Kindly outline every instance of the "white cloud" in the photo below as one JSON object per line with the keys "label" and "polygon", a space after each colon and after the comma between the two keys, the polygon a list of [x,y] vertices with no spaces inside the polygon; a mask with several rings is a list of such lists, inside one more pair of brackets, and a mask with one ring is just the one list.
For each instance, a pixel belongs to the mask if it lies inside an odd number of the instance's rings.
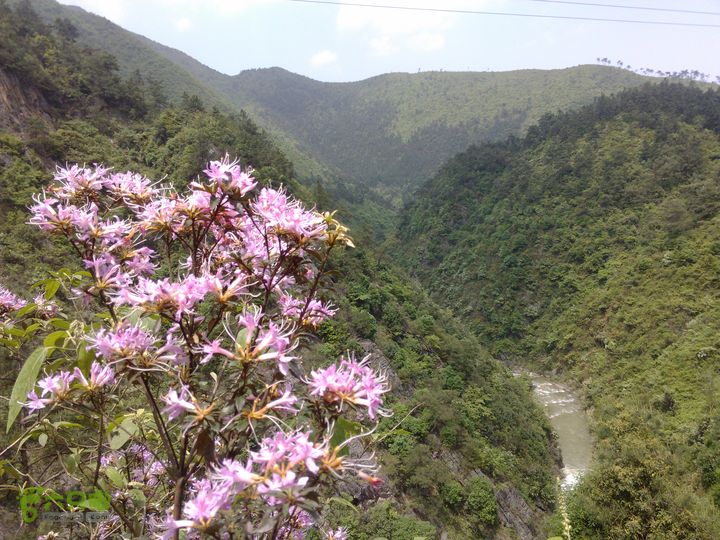
{"label": "white cloud", "polygon": [[165,5],[173,6],[177,8],[196,8],[209,9],[221,15],[232,15],[244,12],[255,7],[277,3],[281,0],[204,0],[202,3],[197,0],[155,0]]}
{"label": "white cloud", "polygon": [[390,36],[385,35],[372,38],[369,43],[372,50],[379,56],[387,56],[392,54],[398,51],[399,47],[394,44]]}
{"label": "white cloud", "polygon": [[[383,35],[407,34],[422,31],[446,29],[450,24],[457,14],[407,10],[374,8],[355,6],[341,6],[338,11],[337,20],[337,28],[342,31],[368,29]],[[392,3],[398,6],[418,8],[438,7],[437,0],[398,0]],[[448,4],[457,4],[455,0],[448,0]]]}
{"label": "white cloud", "polygon": [[432,52],[443,48],[445,44],[445,35],[437,33],[419,33],[410,37],[407,42],[409,48],[419,52]]}
{"label": "white cloud", "polygon": [[184,32],[192,28],[192,21],[187,17],[183,17],[174,21],[176,29],[180,32]]}
{"label": "white cloud", "polygon": [[323,50],[313,55],[310,60],[311,64],[315,66],[321,66],[325,65],[330,64],[336,61],[338,57],[336,53],[332,51],[328,50]]}
{"label": "white cloud", "polygon": [[[457,22],[460,17],[473,15],[438,11],[425,11],[405,9],[389,9],[352,6],[340,6],[336,20],[337,30],[345,33],[352,32],[365,34],[371,50],[378,55],[389,55],[406,49],[418,52],[428,52],[441,49],[445,44],[445,36]],[[437,8],[451,10],[480,10],[487,9],[491,6],[496,7],[503,0],[445,0],[442,4],[435,0],[393,0],[392,5],[413,8]],[[379,0],[371,1],[382,4]]]}

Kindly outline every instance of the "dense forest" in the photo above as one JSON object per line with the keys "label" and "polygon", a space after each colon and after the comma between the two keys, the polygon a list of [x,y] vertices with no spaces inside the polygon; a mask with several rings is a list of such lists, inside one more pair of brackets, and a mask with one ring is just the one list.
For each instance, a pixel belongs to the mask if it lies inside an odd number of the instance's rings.
{"label": "dense forest", "polygon": [[593,418],[596,441],[596,467],[572,496],[569,504],[574,531],[580,538],[716,538],[719,532],[716,375],[718,268],[718,211],[720,168],[720,92],[666,83],[607,96],[578,111],[546,116],[523,137],[474,147],[449,161],[402,212],[397,243],[390,252],[425,284],[431,295],[465,319],[493,353],[511,363],[562,372],[580,382]]}
{"label": "dense forest", "polygon": [[[353,538],[398,538],[433,537],[442,531],[450,538],[467,538],[477,534],[500,538],[556,532],[556,523],[545,520],[554,508],[556,463],[550,426],[531,397],[527,380],[514,378],[448,311],[437,306],[395,266],[363,244],[331,260],[335,303],[340,309],[337,317],[319,327],[320,340],[307,343],[304,355],[308,364],[320,366],[348,350],[368,354],[390,373],[394,391],[389,403],[396,415],[381,422],[377,437],[385,486],[380,494],[350,485],[346,498],[329,507],[327,519],[350,530]],[[209,159],[219,159],[226,153],[239,156],[264,185],[283,185],[299,198],[326,209],[339,206],[352,207],[352,185],[332,197],[316,184],[297,181],[292,164],[267,134],[243,112],[223,111],[188,93],[171,99],[160,82],[136,72],[123,76],[113,56],[81,44],[74,23],[61,17],[49,23],[39,18],[27,1],[12,10],[3,4],[0,22],[0,163],[0,283],[27,294],[35,281],[46,279],[51,271],[74,264],[65,247],[26,225],[31,196],[45,189],[56,165],[68,163],[103,163],[119,171],[131,168],[158,180],[180,184],[199,175]],[[17,494],[10,490],[3,492],[3,528],[15,528],[18,523],[14,505]],[[7,375],[2,379],[2,395],[7,395],[20,365],[1,348],[0,357]],[[52,446],[36,436],[24,443],[24,450],[40,460],[52,453]],[[23,482],[3,469],[3,483]],[[2,439],[5,444],[18,434],[18,425]],[[28,526],[21,531],[29,537],[38,532]]]}
{"label": "dense forest", "polygon": [[[116,56],[121,73],[130,76],[137,70],[143,76],[159,81],[169,97],[178,100],[184,93],[198,95],[204,102],[221,110],[244,109],[266,128],[295,165],[300,177],[320,177],[330,191],[341,190],[349,183],[357,183],[397,205],[411,192],[437,170],[443,161],[473,144],[521,134],[544,114],[588,104],[597,96],[640,85],[651,79],[616,67],[586,65],[560,70],[525,70],[502,73],[475,73],[429,72],[409,74],[393,73],[351,83],[323,83],[277,68],[248,70],[233,76],[222,74],[180,52],[125,30],[107,20],[74,7],[63,6],[52,0],[34,0],[33,4],[43,19],[68,18],[77,28],[80,42]],[[387,212],[381,202],[363,201],[358,210],[362,214],[371,212],[376,228],[387,229],[389,225],[376,215]]]}

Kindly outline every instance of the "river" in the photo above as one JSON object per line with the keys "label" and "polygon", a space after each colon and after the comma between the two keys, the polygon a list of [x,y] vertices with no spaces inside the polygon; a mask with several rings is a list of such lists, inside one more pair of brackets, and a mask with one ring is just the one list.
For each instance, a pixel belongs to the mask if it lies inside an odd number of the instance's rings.
{"label": "river", "polygon": [[590,469],[592,457],[592,440],[589,428],[587,415],[579,399],[569,387],[548,377],[531,373],[527,373],[533,384],[534,395],[542,405],[558,437],[558,445],[561,452],[564,464],[561,483],[564,488],[571,488],[578,482],[582,475]]}

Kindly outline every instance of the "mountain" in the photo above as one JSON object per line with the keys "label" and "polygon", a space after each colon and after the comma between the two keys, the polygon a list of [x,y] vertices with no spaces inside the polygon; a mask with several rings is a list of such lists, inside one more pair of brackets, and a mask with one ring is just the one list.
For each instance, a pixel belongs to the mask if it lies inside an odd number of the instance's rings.
{"label": "mountain", "polygon": [[197,95],[210,107],[243,109],[262,126],[270,131],[295,165],[302,178],[321,178],[334,190],[350,183],[372,188],[375,192],[396,203],[437,171],[442,162],[471,144],[521,134],[545,114],[590,103],[597,96],[640,85],[649,79],[622,69],[604,66],[581,66],[559,70],[529,70],[495,73],[466,73],[432,72],[412,74],[394,73],[352,83],[324,83],[277,68],[250,70],[231,76],[217,72],[181,52],[125,30],[105,19],[74,7],[60,5],[53,0],[32,0],[31,4],[47,22],[66,17],[78,30],[80,43],[108,52],[117,58],[121,73],[128,75],[136,71],[159,82],[171,99],[179,99],[183,93]]}
{"label": "mountain", "polygon": [[596,435],[596,467],[569,501],[574,536],[585,538],[720,538],[720,448],[717,443],[720,421],[716,390],[718,353],[720,234],[720,91],[663,83],[607,96],[580,110],[546,117],[523,138],[476,146],[448,161],[403,210],[395,244],[387,249],[409,271],[416,275],[435,299],[462,317],[496,355],[521,365],[561,372],[582,384]]}
{"label": "mountain", "polygon": [[[388,481],[381,496],[358,485],[346,486],[347,497],[325,510],[330,521],[348,526],[354,539],[385,537],[402,539],[443,534],[458,540],[478,534],[497,539],[543,534],[544,519],[554,506],[555,451],[549,423],[532,399],[527,380],[516,378],[479,343],[452,314],[434,304],[418,286],[392,264],[372,254],[372,245],[361,246],[331,260],[337,317],[319,328],[320,338],[303,351],[304,360],[316,367],[347,351],[371,355],[373,363],[388,373],[394,387],[389,402],[396,415],[380,424],[377,434],[383,478]],[[293,164],[264,132],[246,114],[210,109],[188,96],[171,106],[157,85],[129,70],[122,74],[114,57],[77,41],[71,28],[61,22],[45,23],[24,3],[15,9],[1,12],[0,27],[0,283],[29,295],[32,284],[62,267],[77,268],[65,245],[51,240],[26,223],[32,194],[44,190],[57,163],[103,163],[120,171],[130,169],[179,185],[200,174],[206,162],[228,154],[241,156],[262,183],[282,184],[307,203],[324,203],[295,179]],[[17,530],[16,493],[5,489],[0,506],[0,530]],[[0,382],[0,394],[6,396],[20,365],[8,356],[0,339],[0,359],[7,375]],[[52,438],[45,447],[34,439],[23,442],[31,457],[52,451]],[[14,432],[0,436],[0,449],[20,435],[17,423]],[[38,471],[34,479],[41,483],[57,471]],[[15,482],[4,467],[1,473],[6,484]],[[7,399],[0,401],[0,416],[7,410]]]}
{"label": "mountain", "polygon": [[532,70],[498,73],[462,73],[432,72],[412,74],[388,74],[353,83],[323,83],[276,68],[242,72],[234,78],[233,92],[226,95],[239,105],[253,104],[260,118],[266,119],[301,142],[303,148],[351,178],[380,192],[394,194],[405,189],[412,189],[434,173],[443,161],[473,143],[504,138],[509,135],[522,133],[544,114],[589,103],[596,96],[640,84],[646,79],[627,71],[599,66],[581,66],[575,68],[548,71]]}

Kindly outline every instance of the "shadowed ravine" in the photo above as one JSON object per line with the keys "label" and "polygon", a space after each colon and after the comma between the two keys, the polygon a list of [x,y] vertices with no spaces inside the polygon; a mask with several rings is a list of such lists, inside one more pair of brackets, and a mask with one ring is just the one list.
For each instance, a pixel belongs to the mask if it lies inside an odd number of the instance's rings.
{"label": "shadowed ravine", "polygon": [[579,399],[569,387],[550,378],[532,373],[527,373],[533,384],[533,391],[536,397],[543,407],[552,425],[558,436],[558,445],[562,455],[564,466],[562,470],[562,485],[566,488],[574,486],[582,475],[589,470],[592,457],[592,441],[588,424],[587,415],[583,408]]}

